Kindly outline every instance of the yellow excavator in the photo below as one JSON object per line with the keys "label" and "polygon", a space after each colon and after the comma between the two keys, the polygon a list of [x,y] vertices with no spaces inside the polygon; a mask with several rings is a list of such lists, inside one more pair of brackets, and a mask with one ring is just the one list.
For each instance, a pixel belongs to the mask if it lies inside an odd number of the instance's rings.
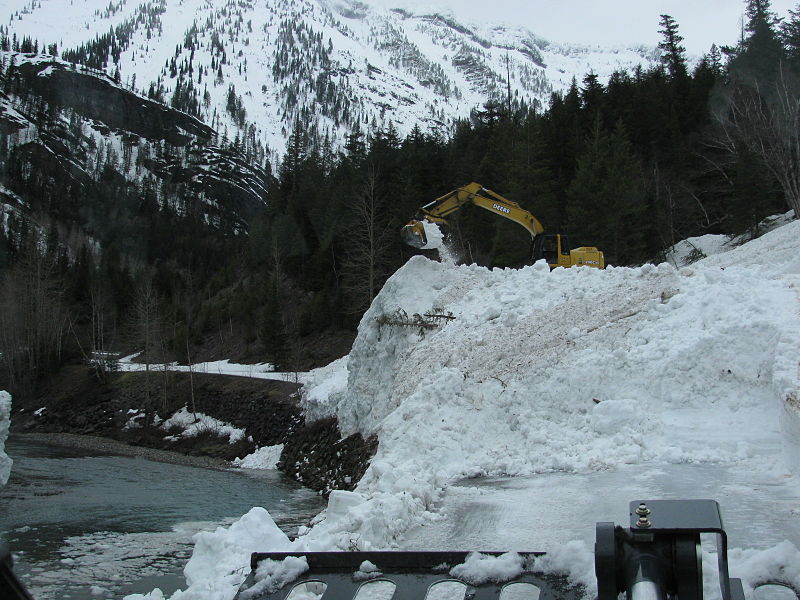
{"label": "yellow excavator", "polygon": [[528,211],[497,193],[485,188],[478,183],[473,182],[449,192],[421,208],[416,216],[401,229],[401,236],[404,242],[416,248],[425,248],[428,242],[423,221],[436,224],[447,224],[446,217],[468,204],[472,204],[522,225],[530,233],[532,241],[532,262],[544,259],[552,269],[559,267],[586,266],[603,269],[605,265],[603,252],[594,247],[581,247],[569,250],[567,235],[559,233],[544,234],[544,229],[540,222]]}

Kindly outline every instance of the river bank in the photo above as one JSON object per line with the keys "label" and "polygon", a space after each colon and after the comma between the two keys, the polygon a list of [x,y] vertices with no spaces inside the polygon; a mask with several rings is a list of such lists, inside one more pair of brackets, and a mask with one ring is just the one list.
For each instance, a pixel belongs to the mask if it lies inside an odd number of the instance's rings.
{"label": "river bank", "polygon": [[[277,468],[301,484],[325,495],[333,489],[351,490],[361,478],[377,448],[377,438],[364,439],[359,433],[343,438],[335,417],[307,423],[299,403],[300,388],[297,383],[225,375],[163,371],[110,373],[105,382],[98,381],[93,371],[84,365],[72,365],[62,369],[36,398],[13,403],[11,430],[14,434],[34,435],[48,443],[60,443],[130,456],[141,456],[175,464],[197,465],[209,468],[226,468],[234,458],[242,458],[259,448],[282,445],[284,450]],[[192,426],[195,431],[188,435],[181,429],[168,426],[169,418],[185,408],[196,417],[209,416],[225,426]],[[233,439],[228,433],[234,427],[242,434]]]}
{"label": "river bank", "polygon": [[217,468],[211,463],[197,463],[196,458],[165,452],[144,452],[102,438],[59,434],[50,436],[12,434],[6,448],[15,461],[9,483],[0,490],[0,537],[14,552],[16,571],[37,600],[119,598],[132,593],[143,593],[158,587],[170,594],[187,585],[182,571],[194,547],[193,535],[228,526],[239,515],[257,505],[268,509],[286,535],[295,536],[324,506],[324,501],[316,492],[301,486],[277,471]]}
{"label": "river bank", "polygon": [[51,445],[112,455],[142,458],[155,462],[209,469],[230,469],[230,462],[218,458],[207,456],[192,456],[173,451],[140,446],[131,445],[126,442],[109,438],[97,436],[66,433],[33,433],[17,432],[12,435],[14,441]]}

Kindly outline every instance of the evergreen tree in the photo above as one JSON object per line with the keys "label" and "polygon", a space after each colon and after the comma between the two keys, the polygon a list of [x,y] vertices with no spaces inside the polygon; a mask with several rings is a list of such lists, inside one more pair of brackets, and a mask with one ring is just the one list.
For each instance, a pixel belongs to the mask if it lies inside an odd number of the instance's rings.
{"label": "evergreen tree", "polygon": [[785,50],[787,59],[792,67],[796,71],[800,71],[800,5],[798,5],[797,10],[789,10],[789,19],[781,24],[780,29],[781,37]]}
{"label": "evergreen tree", "polygon": [[662,34],[663,39],[659,44],[659,48],[662,52],[661,61],[667,69],[670,75],[674,79],[685,79],[688,74],[686,63],[685,49],[681,44],[684,38],[678,34],[678,26],[674,18],[666,14],[662,14],[660,21],[661,29],[658,31]]}
{"label": "evergreen tree", "polygon": [[649,227],[646,212],[646,199],[639,161],[633,152],[622,124],[618,123],[613,132],[606,132],[597,118],[591,133],[586,139],[584,153],[579,159],[576,174],[567,191],[569,232],[576,245],[597,246],[604,251],[607,263],[620,265],[633,264],[644,260],[646,250],[645,237]]}
{"label": "evergreen tree", "polygon": [[750,82],[754,82],[760,85],[769,84],[777,78],[778,70],[785,55],[778,33],[779,20],[771,10],[771,0],[746,0],[746,11],[747,23],[745,28],[746,34],[729,65],[729,72],[735,79]]}

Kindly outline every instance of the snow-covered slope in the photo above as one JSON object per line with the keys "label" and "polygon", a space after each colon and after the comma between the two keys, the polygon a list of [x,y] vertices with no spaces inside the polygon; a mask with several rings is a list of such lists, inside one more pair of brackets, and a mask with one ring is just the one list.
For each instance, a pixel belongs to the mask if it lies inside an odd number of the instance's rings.
{"label": "snow-covered slope", "polygon": [[10,475],[12,465],[12,461],[7,455],[4,450],[5,444],[8,434],[10,422],[11,402],[11,397],[6,391],[0,391],[0,486],[5,485]]}
{"label": "snow-covered slope", "polygon": [[[737,467],[754,489],[767,481],[800,500],[800,486],[780,448],[782,420],[798,417],[800,322],[798,290],[800,274],[800,221],[794,221],[756,240],[679,270],[667,264],[634,268],[548,270],[544,263],[514,271],[450,265],[415,256],[387,282],[360,324],[358,337],[347,361],[306,380],[305,407],[309,418],[336,414],[343,432],[378,433],[379,450],[355,492],[334,491],[319,522],[293,542],[277,535],[270,519],[254,508],[242,521],[248,528],[247,537],[227,529],[200,537],[186,572],[192,598],[205,597],[204,588],[223,598],[238,580],[231,566],[243,562],[253,550],[385,548],[401,545],[410,528],[444,518],[435,512],[444,490],[461,478],[479,475],[532,475],[556,472],[584,476],[637,465],[639,473],[687,463]],[[800,566],[791,566],[798,549],[788,542],[771,550],[735,552],[736,566],[754,580],[775,567],[800,580]],[[407,315],[452,314],[453,320],[439,319],[433,330],[385,324],[404,321],[400,309]],[[572,574],[591,586],[591,560],[583,560],[570,545],[573,565],[589,565],[588,571]],[[276,546],[267,548],[251,533],[255,527]],[[544,548],[557,558],[564,548]],[[539,497],[527,498],[533,508]],[[494,540],[499,548],[509,540]]]}
{"label": "snow-covered slope", "polygon": [[5,9],[12,17],[4,33],[10,38],[34,40],[40,51],[54,46],[62,57],[91,65],[119,78],[122,84],[159,98],[200,118],[231,140],[237,137],[281,152],[297,118],[305,130],[330,135],[335,144],[352,128],[392,122],[402,136],[418,124],[423,129],[447,129],[453,118],[464,117],[489,99],[506,98],[508,75],[515,100],[547,104],[552,91],[564,89],[591,71],[603,80],[615,70],[650,64],[658,58],[655,48],[591,48],[555,44],[519,26],[465,23],[446,13],[387,10],[348,0],[246,0],[219,2],[208,0],[158,0],[109,3],[99,0],[9,0]]}

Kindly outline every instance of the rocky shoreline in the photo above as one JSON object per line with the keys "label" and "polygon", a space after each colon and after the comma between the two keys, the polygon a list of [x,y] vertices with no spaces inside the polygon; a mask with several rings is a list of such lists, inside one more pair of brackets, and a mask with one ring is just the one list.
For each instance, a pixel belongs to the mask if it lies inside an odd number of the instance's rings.
{"label": "rocky shoreline", "polygon": [[[334,418],[307,423],[300,407],[298,385],[285,382],[224,375],[171,373],[157,377],[140,372],[116,373],[104,383],[98,382],[88,368],[76,365],[63,369],[36,399],[12,404],[12,435],[46,443],[213,469],[230,468],[230,460],[250,454],[257,448],[281,444],[285,447],[277,468],[303,485],[324,495],[335,489],[352,490],[363,475],[377,449],[377,438],[364,439],[358,433],[343,439]],[[234,443],[211,429],[190,437],[172,435],[158,424],[184,406],[195,406],[196,411],[245,431],[247,436]],[[132,427],[130,420],[132,413],[142,416]]]}
{"label": "rocky shoreline", "polygon": [[13,440],[26,441],[64,447],[120,456],[140,457],[151,461],[209,469],[224,470],[232,468],[229,462],[215,457],[186,455],[178,452],[147,447],[131,445],[122,441],[99,436],[64,433],[34,433],[16,432],[11,435]]}

